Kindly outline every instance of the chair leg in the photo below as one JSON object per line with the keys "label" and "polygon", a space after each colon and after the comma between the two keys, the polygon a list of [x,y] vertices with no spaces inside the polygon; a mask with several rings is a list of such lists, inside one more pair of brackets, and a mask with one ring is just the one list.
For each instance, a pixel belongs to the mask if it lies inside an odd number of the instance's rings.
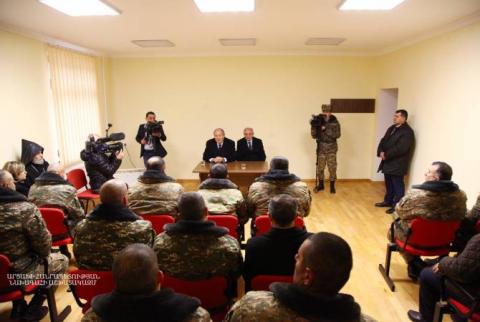
{"label": "chair leg", "polygon": [[379,270],[382,275],[384,278],[391,291],[394,292],[395,290],[395,285],[393,281],[389,275],[390,271],[391,259],[391,255],[394,250],[395,252],[397,248],[395,243],[388,243],[387,245],[387,249],[385,263],[385,267],[381,264],[379,264]]}
{"label": "chair leg", "polygon": [[448,310],[448,303],[444,301],[438,301],[435,306],[435,308],[433,322],[442,322],[443,318],[443,314],[447,312]]}
{"label": "chair leg", "polygon": [[71,306],[69,305],[66,306],[63,311],[59,314],[57,308],[56,304],[54,287],[53,286],[49,286],[45,291],[47,297],[48,309],[49,307],[50,321],[53,322],[60,322],[64,321],[67,316],[71,313]]}

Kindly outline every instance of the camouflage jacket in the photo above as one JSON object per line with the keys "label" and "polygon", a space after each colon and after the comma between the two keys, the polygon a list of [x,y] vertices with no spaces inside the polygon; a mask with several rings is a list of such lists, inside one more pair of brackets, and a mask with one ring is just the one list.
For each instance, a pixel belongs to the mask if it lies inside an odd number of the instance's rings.
{"label": "camouflage jacket", "polygon": [[[192,313],[190,317],[183,321],[186,322],[208,322],[212,321],[210,317],[210,315],[208,311],[201,307],[200,307],[193,313]],[[99,317],[96,313],[91,310],[93,309],[89,309],[82,318],[80,322],[108,322]],[[132,320],[132,322],[136,322],[139,320]]]}
{"label": "camouflage jacket", "polygon": [[458,189],[458,186],[451,181],[430,181],[420,185],[414,185],[397,204],[395,210],[396,214],[400,219],[396,226],[396,236],[402,240],[405,240],[410,225],[410,221],[418,217],[430,220],[462,220],[465,216],[467,211],[466,206],[466,195],[463,191]]}
{"label": "camouflage jacket", "polygon": [[337,139],[341,136],[341,128],[337,118],[332,114],[327,122],[324,117],[327,117],[323,114],[319,114],[322,120],[321,125],[325,127],[324,131],[313,126],[311,128],[311,132],[312,138],[316,139],[319,144],[319,150],[316,152],[319,154],[323,154],[336,153],[338,149],[337,143]]}
{"label": "camouflage jacket", "polygon": [[34,184],[30,188],[28,199],[38,207],[51,206],[62,209],[66,215],[69,228],[73,229],[79,221],[85,218],[85,214],[82,206],[76,195],[77,194],[77,190],[65,180],[57,174],[49,172],[44,172],[36,179]]}
{"label": "camouflage jacket", "polygon": [[174,181],[175,180],[156,170],[147,170],[143,175],[138,178],[138,183],[129,189],[128,200],[129,198],[129,208],[139,215],[144,214],[169,214],[173,216],[177,216],[177,211],[178,199],[184,190],[182,186]]}
{"label": "camouflage jacket", "polygon": [[111,270],[114,256],[127,245],[135,243],[142,243],[152,247],[155,234],[150,222],[142,220],[127,208],[119,204],[101,204],[83,220],[77,225],[74,237],[74,242],[73,251],[79,268],[83,269],[98,270]]}
{"label": "camouflage jacket", "polygon": [[12,264],[11,271],[15,273],[22,273],[29,274],[34,272],[37,266],[41,263],[41,259],[50,254],[51,244],[51,236],[37,207],[33,204],[27,201],[24,196],[10,189],[0,188],[0,252],[8,257]]}
{"label": "camouflage jacket", "polygon": [[208,209],[209,214],[213,215],[218,214],[225,214],[230,213],[238,217],[241,224],[243,224],[248,221],[248,217],[246,213],[246,205],[242,194],[236,185],[228,179],[217,179],[211,178],[202,182],[199,188],[198,193],[202,195]]}
{"label": "camouflage jacket", "polygon": [[268,203],[273,196],[280,194],[288,194],[297,200],[298,208],[298,212],[300,216],[305,217],[309,214],[311,203],[311,195],[310,191],[305,183],[300,181],[300,179],[294,175],[282,170],[271,170],[269,173],[256,179],[256,181],[250,186],[247,198],[247,211],[249,216],[253,217],[267,213],[268,209]]}
{"label": "camouflage jacket", "polygon": [[242,257],[239,244],[237,240],[227,234],[227,228],[215,226],[213,222],[202,222],[181,220],[174,224],[166,224],[165,231],[157,236],[155,241],[154,248],[158,258],[159,267],[162,271],[175,278],[195,280],[196,279],[205,279],[217,275],[221,275],[231,279],[240,277],[242,261]]}

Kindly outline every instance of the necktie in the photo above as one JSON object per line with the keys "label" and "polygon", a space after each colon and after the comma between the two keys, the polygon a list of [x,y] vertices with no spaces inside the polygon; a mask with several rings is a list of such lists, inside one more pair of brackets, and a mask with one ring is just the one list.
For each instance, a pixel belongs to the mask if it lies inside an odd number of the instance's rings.
{"label": "necktie", "polygon": [[222,144],[218,144],[218,149],[220,150],[222,148]]}
{"label": "necktie", "polygon": [[252,141],[247,141],[248,145],[248,149],[251,150],[252,150]]}

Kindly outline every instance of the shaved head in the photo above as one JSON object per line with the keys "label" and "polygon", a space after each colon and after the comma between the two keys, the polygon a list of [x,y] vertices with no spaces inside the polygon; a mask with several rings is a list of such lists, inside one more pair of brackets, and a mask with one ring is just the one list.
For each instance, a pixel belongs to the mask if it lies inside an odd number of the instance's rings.
{"label": "shaved head", "polygon": [[121,203],[126,204],[126,200],[128,191],[126,183],[124,181],[117,179],[111,179],[106,182],[101,186],[100,193],[100,198],[103,203]]}
{"label": "shaved head", "polygon": [[199,193],[195,192],[187,192],[182,194],[179,200],[178,209],[180,213],[179,218],[185,220],[190,220],[199,221],[203,220],[206,216],[206,208],[205,203],[203,197]]}
{"label": "shaved head", "polygon": [[273,170],[287,170],[288,172],[289,166],[289,162],[287,158],[282,156],[275,156],[277,157],[273,157],[270,163],[270,169]]}
{"label": "shaved head", "polygon": [[14,179],[11,173],[5,170],[0,170],[0,188],[7,188],[13,190],[15,190],[15,186]]}
{"label": "shaved head", "polygon": [[210,178],[224,179],[227,178],[228,170],[227,172],[227,167],[223,164],[216,164],[211,167],[209,175],[210,175]]}
{"label": "shaved head", "polygon": [[149,158],[147,162],[147,170],[158,170],[164,172],[165,170],[165,163],[164,159],[159,156],[156,156]]}
{"label": "shaved head", "polygon": [[63,166],[59,163],[53,163],[48,166],[47,171],[48,172],[54,173],[63,177],[65,176],[65,170]]}

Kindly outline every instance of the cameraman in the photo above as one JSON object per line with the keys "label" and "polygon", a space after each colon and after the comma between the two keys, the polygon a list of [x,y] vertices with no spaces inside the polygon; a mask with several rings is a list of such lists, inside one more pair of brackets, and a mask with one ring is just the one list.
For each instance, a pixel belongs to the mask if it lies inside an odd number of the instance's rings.
{"label": "cameraman", "polygon": [[157,124],[155,112],[150,111],[146,113],[146,119],[147,123],[140,125],[136,136],[136,141],[141,144],[141,150],[140,157],[143,157],[144,163],[146,168],[148,159],[153,156],[159,156],[163,158],[167,155],[167,151],[165,149],[162,145],[160,141],[165,141],[167,139],[162,126],[159,121]]}
{"label": "cameraman", "polygon": [[98,193],[103,183],[113,178],[114,173],[117,171],[121,164],[124,154],[123,150],[117,150],[108,154],[103,148],[105,144],[98,143],[98,136],[91,134],[88,138],[91,144],[86,145],[90,147],[81,151],[81,158],[84,162],[87,173],[90,179],[90,185],[92,190],[96,193]]}

